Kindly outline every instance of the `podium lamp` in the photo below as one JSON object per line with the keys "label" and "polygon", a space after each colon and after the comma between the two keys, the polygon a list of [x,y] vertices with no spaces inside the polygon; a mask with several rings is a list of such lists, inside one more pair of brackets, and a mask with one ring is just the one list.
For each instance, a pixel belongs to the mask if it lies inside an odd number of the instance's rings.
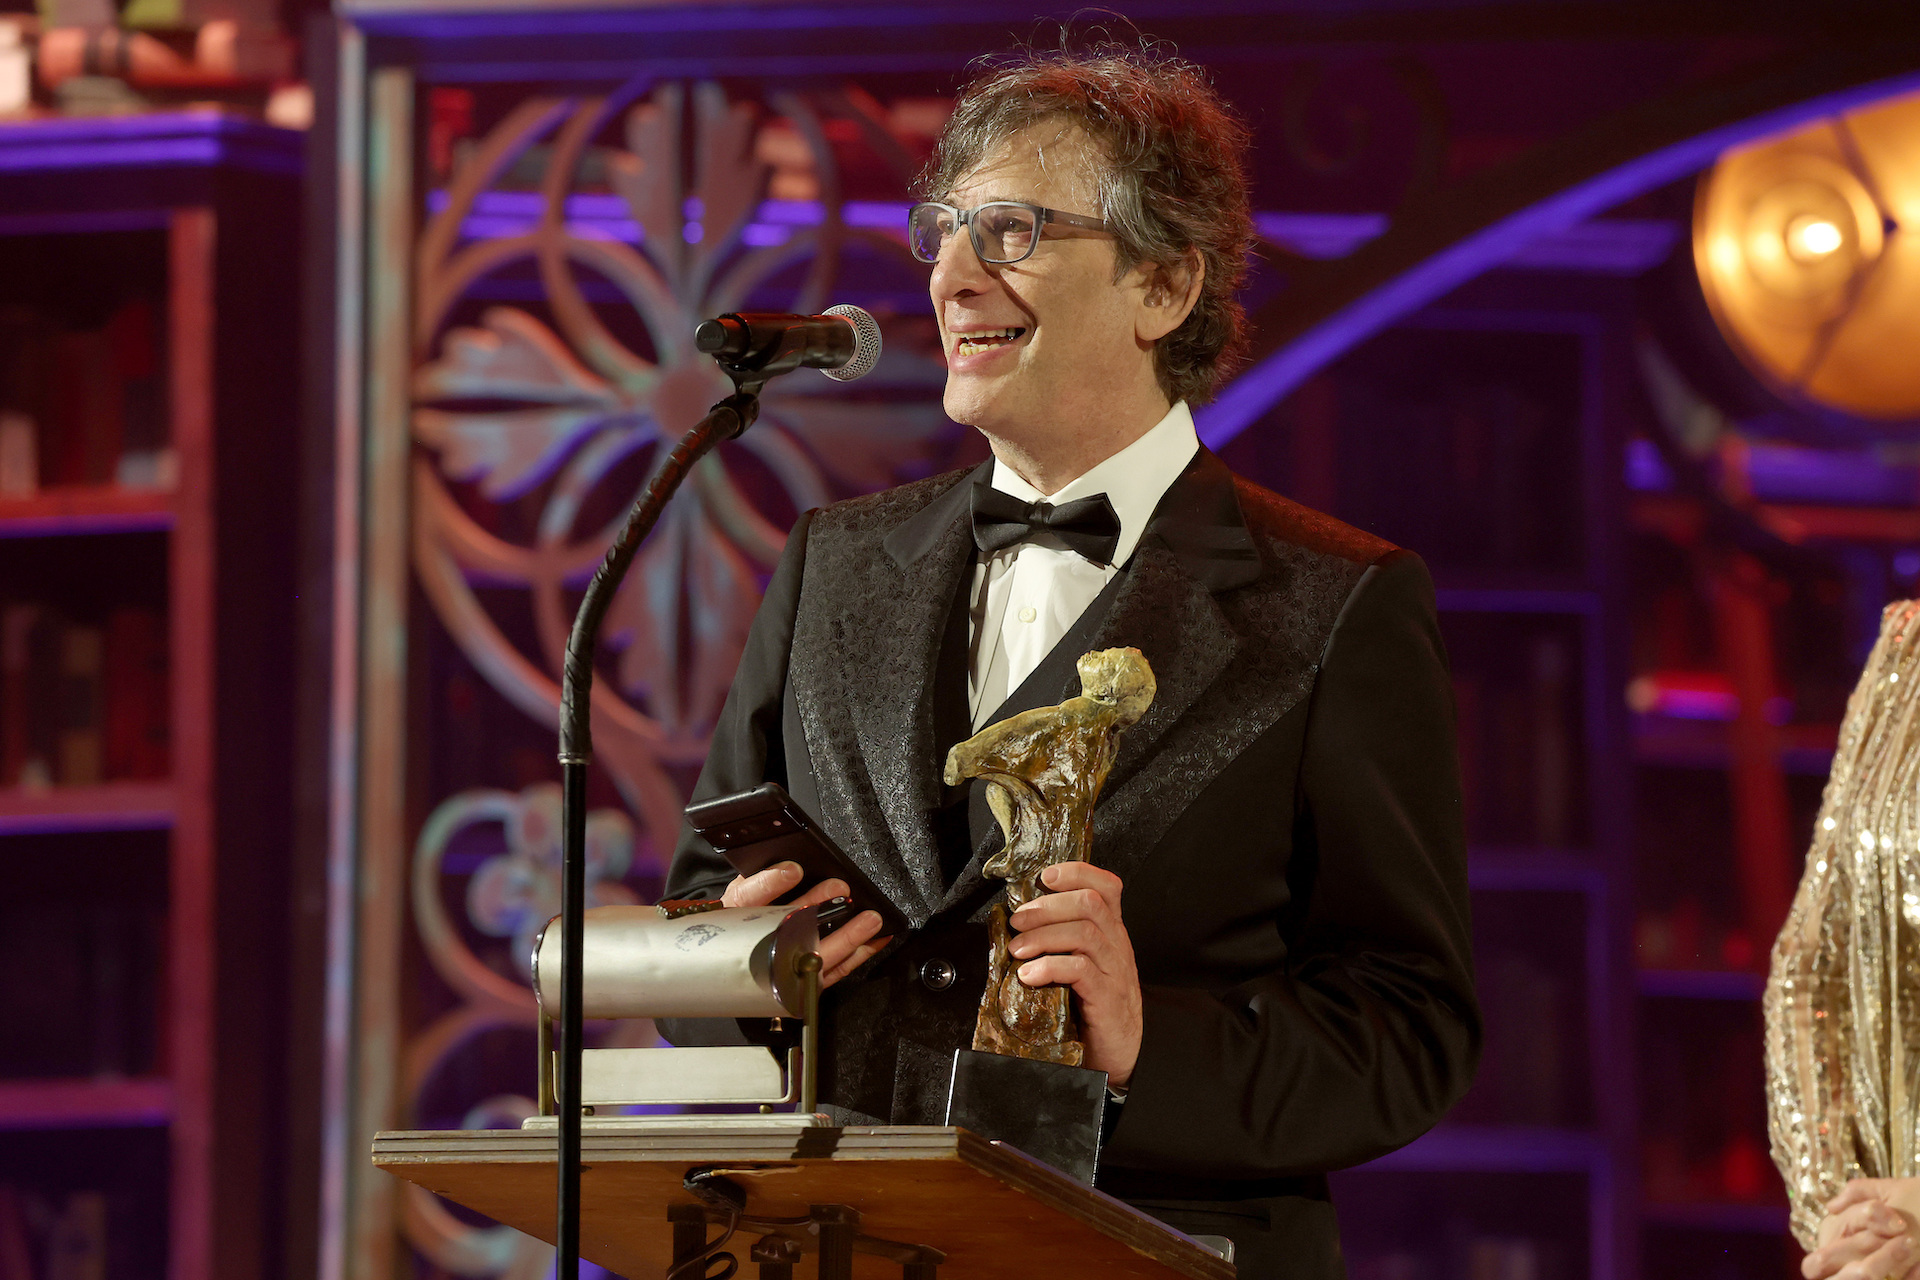
{"label": "podium lamp", "polygon": [[[767,1048],[756,1046],[583,1049],[581,1059],[582,1125],[613,1124],[628,1131],[654,1124],[685,1128],[687,1113],[653,1118],[599,1113],[599,1108],[644,1105],[698,1108],[726,1105],[796,1106],[785,1115],[709,1113],[701,1118],[713,1124],[828,1123],[816,1113],[820,964],[816,907],[726,908],[672,916],[659,907],[618,905],[586,910],[582,940],[582,1013],[588,1019],[623,1019],[676,1017],[799,1018],[802,1044],[781,1061]],[[552,1023],[558,1004],[561,925],[556,917],[536,940],[533,958],[534,989],[540,1008],[538,1049],[539,1111],[523,1127],[551,1132],[558,1127]]]}

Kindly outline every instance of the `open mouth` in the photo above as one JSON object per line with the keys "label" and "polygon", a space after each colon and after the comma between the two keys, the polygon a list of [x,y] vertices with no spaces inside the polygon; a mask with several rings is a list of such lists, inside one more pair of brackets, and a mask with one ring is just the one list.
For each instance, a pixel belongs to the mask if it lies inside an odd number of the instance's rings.
{"label": "open mouth", "polygon": [[971,332],[958,337],[955,352],[956,356],[965,357],[1006,345],[1018,340],[1027,330],[1023,327],[1011,327],[994,330],[986,330]]}

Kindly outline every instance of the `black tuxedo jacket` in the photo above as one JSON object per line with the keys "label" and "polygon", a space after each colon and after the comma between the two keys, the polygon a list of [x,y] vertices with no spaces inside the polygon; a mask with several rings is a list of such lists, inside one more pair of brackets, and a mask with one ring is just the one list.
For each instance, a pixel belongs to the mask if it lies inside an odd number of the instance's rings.
{"label": "black tuxedo jacket", "polygon": [[[1432,1126],[1469,1084],[1481,1037],[1472,985],[1465,860],[1449,681],[1429,577],[1418,557],[1236,478],[1204,448],[1163,497],[1130,563],[993,719],[1079,694],[1074,659],[1091,649],[1133,645],[1152,663],[1159,692],[1143,720],[1128,730],[1095,813],[1094,860],[1124,879],[1123,910],[1144,991],[1144,1040],[1125,1102],[1112,1107],[1097,1185],[1187,1231],[1234,1238],[1243,1277],[1335,1278],[1344,1274],[1324,1173],[1395,1150]],[[916,929],[827,993],[822,1098],[843,1123],[941,1124],[953,1050],[968,1046],[986,974],[986,910],[1001,887],[979,873],[1000,838],[978,788],[946,790],[939,779],[947,747],[966,737],[967,590],[974,557],[967,493],[986,468],[945,475],[803,515],[768,587],[695,795],[704,799],[779,780],[913,921]],[[706,844],[683,837],[666,886],[670,897],[718,897],[733,872]],[[673,1021],[662,1029],[678,1044],[736,1041],[748,1025]]]}

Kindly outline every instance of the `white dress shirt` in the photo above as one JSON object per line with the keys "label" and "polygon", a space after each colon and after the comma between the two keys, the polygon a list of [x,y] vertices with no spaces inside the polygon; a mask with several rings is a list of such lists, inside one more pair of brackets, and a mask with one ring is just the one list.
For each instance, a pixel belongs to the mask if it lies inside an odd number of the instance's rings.
{"label": "white dress shirt", "polygon": [[976,733],[1033,671],[1130,558],[1165,491],[1198,452],[1199,443],[1188,405],[1177,401],[1162,420],[1141,437],[1050,496],[1041,494],[1004,463],[995,460],[990,485],[1025,502],[1045,501],[1057,505],[1105,492],[1121,524],[1113,565],[1098,565],[1042,534],[991,555],[975,567],[970,598],[969,706]]}

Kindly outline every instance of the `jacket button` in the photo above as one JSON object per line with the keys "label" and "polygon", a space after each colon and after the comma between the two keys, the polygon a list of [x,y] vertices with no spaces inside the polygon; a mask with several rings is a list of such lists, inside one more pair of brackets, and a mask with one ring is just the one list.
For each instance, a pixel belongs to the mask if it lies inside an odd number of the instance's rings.
{"label": "jacket button", "polygon": [[953,985],[957,977],[957,970],[948,960],[935,958],[924,962],[920,968],[919,975],[924,985],[931,991],[944,991]]}

